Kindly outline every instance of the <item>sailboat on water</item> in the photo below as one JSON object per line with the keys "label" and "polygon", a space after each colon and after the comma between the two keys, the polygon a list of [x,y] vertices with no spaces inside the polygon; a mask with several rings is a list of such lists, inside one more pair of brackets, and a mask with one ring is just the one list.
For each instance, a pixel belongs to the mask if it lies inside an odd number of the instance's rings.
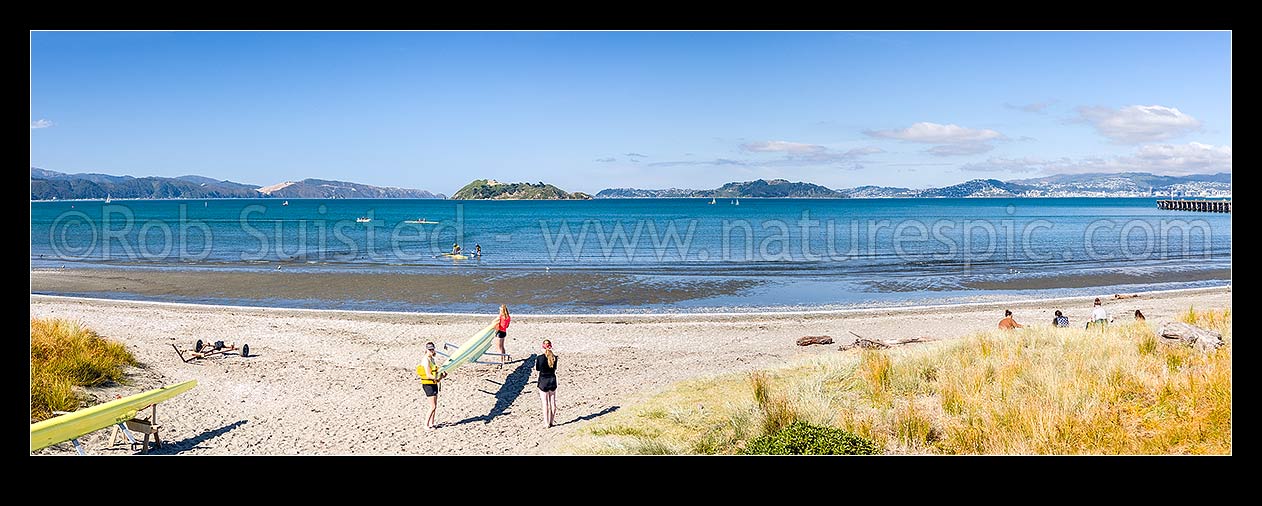
{"label": "sailboat on water", "polygon": [[711,205],[717,204],[715,198],[711,198],[713,199],[708,203]]}
{"label": "sailboat on water", "polygon": [[105,200],[104,201],[105,204],[110,204],[112,201],[112,199],[110,195],[108,193],[107,196]]}

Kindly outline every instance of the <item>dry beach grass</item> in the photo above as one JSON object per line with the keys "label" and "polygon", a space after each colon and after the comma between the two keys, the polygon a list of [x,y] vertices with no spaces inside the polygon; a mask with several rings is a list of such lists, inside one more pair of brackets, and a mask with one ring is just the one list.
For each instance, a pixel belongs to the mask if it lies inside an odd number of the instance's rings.
{"label": "dry beach grass", "polygon": [[[1026,439],[970,436],[980,424],[1019,423],[1006,412],[981,410],[987,395],[1024,395],[1098,417],[1125,415],[1148,405],[1098,402],[1085,398],[1039,397],[1031,381],[1055,372],[1038,361],[1055,357],[1062,365],[1102,371],[1101,385],[1168,384],[1164,407],[1146,412],[1154,418],[1138,426],[1120,425],[1099,433],[1103,438],[1129,429],[1160,431],[1162,422],[1189,415],[1182,399],[1191,397],[1193,407],[1214,414],[1224,400],[1198,397],[1200,381],[1227,382],[1226,405],[1230,403],[1230,346],[1211,360],[1165,352],[1141,356],[1138,334],[1111,338],[1109,348],[1093,348],[1085,332],[1036,329],[1008,336],[975,333],[993,327],[1006,306],[1023,322],[1049,320],[1052,309],[1063,309],[1076,323],[1086,321],[1090,297],[1064,301],[1031,301],[1019,304],[896,309],[824,314],[666,315],[568,317],[515,315],[506,348],[517,359],[530,358],[544,338],[551,340],[560,357],[557,427],[545,429],[528,361],[504,366],[468,365],[454,372],[440,395],[438,431],[423,430],[423,397],[414,370],[425,340],[460,342],[494,318],[164,304],[31,296],[31,317],[74,320],[125,346],[145,367],[132,370],[127,383],[93,389],[99,398],[124,395],[194,378],[197,388],[164,403],[158,415],[166,444],[158,453],[201,454],[367,454],[711,453],[733,451],[766,428],[794,419],[845,427],[878,441],[888,452],[1092,452],[1068,434],[1060,438],[1035,424]],[[1230,308],[1230,288],[1148,294],[1107,304],[1115,315],[1141,307],[1151,322],[1177,318],[1189,308]],[[845,343],[849,331],[880,340],[927,336],[932,340],[881,352],[838,351],[836,346],[797,347],[793,342],[800,336],[828,334]],[[249,343],[252,356],[181,362],[170,344],[187,348],[196,340]],[[1189,434],[1160,436],[1190,441],[1183,447],[1120,442],[1120,451],[1229,452],[1214,435],[1197,441],[1194,426],[1185,425]],[[128,453],[124,446],[108,448],[104,430],[84,439],[92,453]],[[755,400],[749,372],[765,371],[763,407]],[[54,454],[74,451],[64,443],[40,452]],[[953,388],[960,392],[959,401],[940,401]],[[973,364],[955,375],[950,362]],[[766,412],[778,412],[779,421],[767,422]],[[1200,430],[1222,432],[1212,422]]]}

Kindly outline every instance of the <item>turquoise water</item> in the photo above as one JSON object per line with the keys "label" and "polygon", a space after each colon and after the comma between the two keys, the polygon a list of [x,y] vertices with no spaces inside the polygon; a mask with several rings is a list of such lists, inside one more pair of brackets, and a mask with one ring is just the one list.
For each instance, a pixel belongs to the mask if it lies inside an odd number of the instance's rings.
{"label": "turquoise water", "polygon": [[[619,311],[670,309],[706,310],[742,308],[805,309],[954,301],[994,296],[1075,294],[1090,286],[1094,293],[1225,285],[1231,268],[1231,215],[1157,210],[1153,199],[1062,198],[1052,199],[748,199],[739,200],[663,199],[564,201],[349,200],[273,199],[36,202],[31,203],[31,267],[109,267],[158,269],[289,270],[430,273],[601,271],[659,283],[731,279],[758,280],[756,288],[672,304],[670,308],[622,307]],[[483,256],[458,261],[444,255],[456,241],[468,251],[480,244]],[[563,312],[574,309],[562,303],[536,309]],[[422,217],[439,224],[407,224]],[[329,307],[348,307],[342,302],[330,301]]]}

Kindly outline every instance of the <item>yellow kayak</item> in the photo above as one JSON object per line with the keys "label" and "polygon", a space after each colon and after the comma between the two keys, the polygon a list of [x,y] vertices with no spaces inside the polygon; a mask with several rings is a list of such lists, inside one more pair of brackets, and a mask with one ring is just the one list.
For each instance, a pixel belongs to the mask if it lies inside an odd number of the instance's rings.
{"label": "yellow kayak", "polygon": [[34,451],[84,435],[110,426],[134,418],[137,411],[155,403],[169,399],[196,386],[197,380],[190,380],[182,383],[137,394],[101,404],[32,424],[30,428],[30,451]]}

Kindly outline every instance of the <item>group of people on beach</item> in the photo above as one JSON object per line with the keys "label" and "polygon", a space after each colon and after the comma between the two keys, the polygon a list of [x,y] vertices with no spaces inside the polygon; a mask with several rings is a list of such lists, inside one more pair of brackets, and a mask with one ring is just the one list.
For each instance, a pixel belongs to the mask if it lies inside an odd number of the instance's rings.
{"label": "group of people on beach", "polygon": [[[555,402],[557,357],[554,353],[551,341],[546,339],[541,342],[542,354],[535,356],[534,370],[538,373],[536,385],[539,392],[544,416],[544,425],[549,428],[555,425],[556,406]],[[433,342],[426,342],[425,347],[425,356],[417,371],[421,378],[422,388],[429,402],[429,409],[426,418],[426,429],[434,429],[438,427],[435,420],[440,382],[446,377],[446,372],[439,372],[439,365],[436,360],[437,351]],[[495,346],[503,364],[506,360],[505,342],[507,335],[507,330],[511,321],[511,316],[506,305],[501,305],[496,323]]]}
{"label": "group of people on beach", "polygon": [[[1095,298],[1092,314],[1092,320],[1086,324],[1086,328],[1091,329],[1094,325],[1098,328],[1104,328],[1109,322],[1113,321],[1109,316],[1107,311],[1103,308],[1102,303],[1100,298]],[[1025,327],[1014,320],[1012,310],[1005,310],[1004,314],[1004,318],[999,321],[998,326],[1002,330],[1011,330]],[[1063,315],[1062,311],[1056,309],[1052,321],[1052,327],[1069,327],[1070,323],[1068,317]],[[1135,321],[1144,321],[1145,317],[1139,309],[1135,309],[1134,315]]]}

